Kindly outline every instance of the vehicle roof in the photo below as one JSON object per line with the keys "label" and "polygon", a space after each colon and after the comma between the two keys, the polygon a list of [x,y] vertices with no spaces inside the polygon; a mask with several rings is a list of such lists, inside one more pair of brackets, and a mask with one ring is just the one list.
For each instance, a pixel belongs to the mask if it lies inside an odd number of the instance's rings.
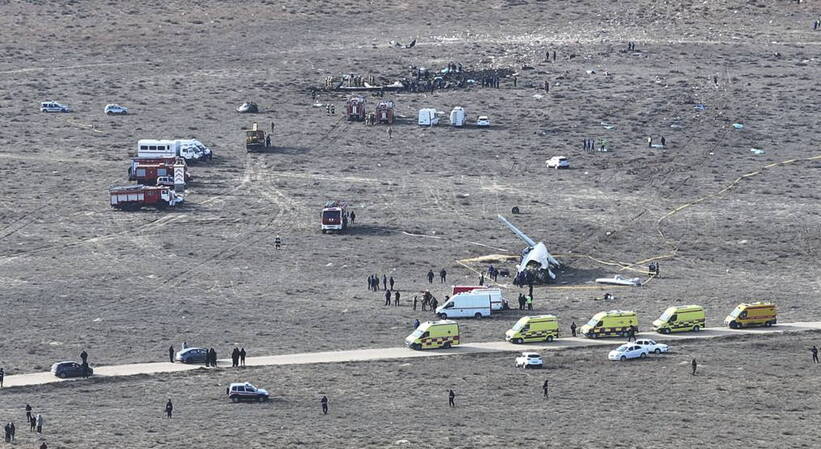
{"label": "vehicle roof", "polygon": [[75,361],[59,361],[61,362],[56,362],[51,366],[66,364],[81,364]]}
{"label": "vehicle roof", "polygon": [[242,383],[232,383],[231,382],[230,387],[239,386],[254,386],[254,385],[248,382],[243,382],[245,383],[240,382]]}
{"label": "vehicle roof", "polygon": [[699,305],[685,305],[681,306],[671,306],[666,309],[667,310],[673,309],[679,311],[687,311],[687,309],[698,310],[703,310],[703,307]]}
{"label": "vehicle roof", "polygon": [[188,352],[194,350],[205,350],[205,348],[193,347],[188,347],[190,348],[186,348],[180,351],[180,353]]}
{"label": "vehicle roof", "polygon": [[547,319],[552,320],[558,318],[554,315],[548,314],[544,315],[534,316],[526,316],[521,318],[523,319],[527,319],[530,321],[544,320]]}
{"label": "vehicle roof", "polygon": [[771,303],[755,302],[757,303],[743,303],[738,305],[737,307],[744,308],[754,308],[759,307],[764,308],[775,307],[775,304]]}
{"label": "vehicle roof", "polygon": [[452,320],[440,320],[436,321],[428,321],[420,324],[420,326],[423,325],[433,326],[434,325],[457,325],[456,321]]}
{"label": "vehicle roof", "polygon": [[522,356],[528,356],[533,355],[540,356],[540,353],[534,352],[522,352]]}
{"label": "vehicle roof", "polygon": [[612,310],[610,311],[602,311],[595,314],[594,317],[598,316],[602,317],[607,316],[613,316],[617,317],[624,316],[635,316],[637,312],[631,311]]}

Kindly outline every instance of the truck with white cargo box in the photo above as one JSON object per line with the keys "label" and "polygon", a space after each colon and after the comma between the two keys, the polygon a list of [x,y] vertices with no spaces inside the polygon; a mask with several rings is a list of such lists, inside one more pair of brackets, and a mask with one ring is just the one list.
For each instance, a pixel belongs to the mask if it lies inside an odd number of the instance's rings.
{"label": "truck with white cargo box", "polygon": [[164,157],[169,158],[179,156],[190,162],[200,160],[204,157],[202,150],[188,141],[174,140],[162,140],[140,139],[137,144],[137,157]]}
{"label": "truck with white cargo box", "polygon": [[433,126],[439,124],[439,119],[435,108],[423,108],[418,110],[418,126]]}
{"label": "truck with white cargo box", "polygon": [[465,112],[463,108],[459,106],[454,107],[450,114],[450,122],[452,126],[457,127],[463,127],[465,123],[466,117]]}

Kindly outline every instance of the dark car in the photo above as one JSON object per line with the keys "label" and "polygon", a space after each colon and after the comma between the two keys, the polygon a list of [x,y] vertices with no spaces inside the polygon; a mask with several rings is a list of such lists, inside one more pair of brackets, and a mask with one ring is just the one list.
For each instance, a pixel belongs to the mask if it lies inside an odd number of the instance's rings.
{"label": "dark car", "polygon": [[208,349],[202,348],[187,348],[177,353],[175,359],[180,362],[185,363],[204,363],[206,359],[208,353]]}
{"label": "dark car", "polygon": [[85,376],[89,376],[93,375],[93,368],[86,366],[86,367],[74,361],[65,361],[54,363],[51,368],[51,373],[60,378],[80,377],[84,377],[84,368],[88,370]]}

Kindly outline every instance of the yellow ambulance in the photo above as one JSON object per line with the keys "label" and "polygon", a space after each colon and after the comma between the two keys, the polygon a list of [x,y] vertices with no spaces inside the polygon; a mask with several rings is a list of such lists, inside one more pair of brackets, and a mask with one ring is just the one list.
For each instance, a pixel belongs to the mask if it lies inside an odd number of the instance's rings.
{"label": "yellow ambulance", "polygon": [[690,331],[697,332],[705,327],[705,313],[703,307],[696,305],[688,305],[684,306],[674,306],[667,308],[659,318],[652,323],[654,330],[659,333],[666,334],[673,332],[677,332]]}
{"label": "yellow ambulance", "polygon": [[406,346],[416,350],[424,349],[447,348],[460,344],[460,332],[458,324],[455,321],[449,320],[422,322],[417,329],[405,339]]}
{"label": "yellow ambulance", "polygon": [[724,323],[731,328],[736,329],[744,327],[759,326],[771,326],[777,323],[777,313],[776,306],[771,303],[756,302],[751,304],[740,304],[725,318]]}
{"label": "yellow ambulance", "polygon": [[505,334],[505,341],[512,342],[518,344],[525,342],[545,341],[550,342],[559,335],[559,328],[557,316],[551,315],[542,315],[540,316],[527,316],[523,317],[516,322],[511,329],[507,330]]}
{"label": "yellow ambulance", "polygon": [[594,315],[589,322],[580,328],[581,335],[591,338],[620,336],[621,337],[627,336],[631,328],[638,334],[638,325],[637,314],[633,311],[627,311],[613,310],[600,312]]}

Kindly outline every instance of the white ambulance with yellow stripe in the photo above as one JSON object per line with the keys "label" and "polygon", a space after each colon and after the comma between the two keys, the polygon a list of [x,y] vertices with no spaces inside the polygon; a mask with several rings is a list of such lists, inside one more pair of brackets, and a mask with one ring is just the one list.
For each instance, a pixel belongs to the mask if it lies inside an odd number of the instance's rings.
{"label": "white ambulance with yellow stripe", "polygon": [[406,346],[414,350],[444,348],[448,348],[460,344],[460,336],[459,325],[454,321],[448,320],[422,322],[415,331],[405,339]]}

